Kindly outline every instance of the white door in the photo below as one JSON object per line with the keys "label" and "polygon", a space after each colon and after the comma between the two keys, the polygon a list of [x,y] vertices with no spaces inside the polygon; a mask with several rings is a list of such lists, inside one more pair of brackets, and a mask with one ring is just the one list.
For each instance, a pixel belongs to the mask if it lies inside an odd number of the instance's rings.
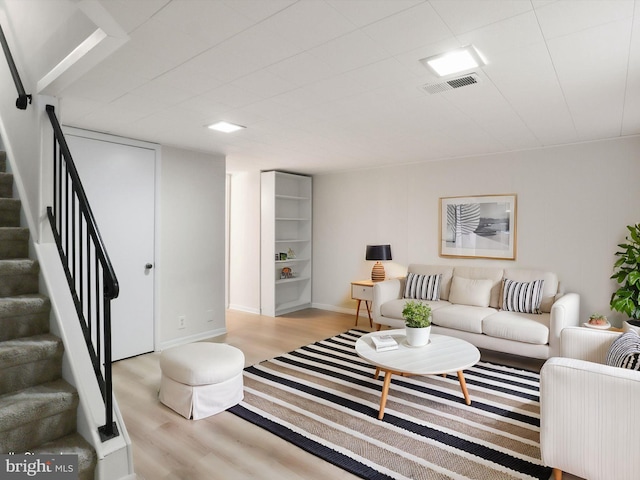
{"label": "white door", "polygon": [[112,353],[114,361],[154,350],[154,233],[155,205],[155,150],[98,139],[77,136],[66,132],[66,138],[92,210],[119,283],[119,297],[112,301]]}

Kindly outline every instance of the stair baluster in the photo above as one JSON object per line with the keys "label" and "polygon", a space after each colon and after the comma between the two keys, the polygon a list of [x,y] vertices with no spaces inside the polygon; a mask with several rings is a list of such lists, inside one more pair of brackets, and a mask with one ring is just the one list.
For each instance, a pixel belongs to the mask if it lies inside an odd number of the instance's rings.
{"label": "stair baluster", "polygon": [[[47,208],[48,216],[90,355],[105,404],[105,425],[99,428],[100,434],[103,441],[118,435],[117,427],[113,421],[113,414],[111,336],[111,300],[117,298],[119,291],[118,282],[85,193],[63,133],[56,116],[54,106],[47,105],[46,110],[54,132],[54,186],[53,205]],[[86,243],[87,247],[85,253],[82,246]],[[91,300],[95,291],[95,301]]]}

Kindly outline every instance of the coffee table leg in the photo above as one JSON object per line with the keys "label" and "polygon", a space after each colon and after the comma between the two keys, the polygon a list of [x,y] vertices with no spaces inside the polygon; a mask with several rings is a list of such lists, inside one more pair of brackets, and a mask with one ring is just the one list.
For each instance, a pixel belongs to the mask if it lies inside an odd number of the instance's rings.
{"label": "coffee table leg", "polygon": [[467,390],[466,382],[463,373],[463,371],[458,371],[457,374],[461,389],[464,396],[465,402],[468,406],[469,405],[471,404],[471,400]]}
{"label": "coffee table leg", "polygon": [[384,410],[386,405],[387,397],[391,379],[392,373],[391,371],[385,371],[385,376],[381,396],[380,407],[379,412],[378,419],[382,419],[384,415]]}

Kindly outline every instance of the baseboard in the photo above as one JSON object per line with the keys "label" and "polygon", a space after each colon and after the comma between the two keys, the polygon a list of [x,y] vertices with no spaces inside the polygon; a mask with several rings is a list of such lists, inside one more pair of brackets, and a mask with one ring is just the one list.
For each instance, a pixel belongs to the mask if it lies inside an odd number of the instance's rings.
{"label": "baseboard", "polygon": [[260,309],[258,309],[242,306],[243,305],[230,304],[227,308],[227,309],[232,310],[260,315],[261,313]]}
{"label": "baseboard", "polygon": [[227,331],[226,328],[218,328],[220,329],[211,330],[204,332],[167,341],[160,344],[159,351],[169,348],[185,344],[191,343],[208,339],[222,335],[228,332]]}
{"label": "baseboard", "polygon": [[[356,310],[352,308],[339,307],[337,306],[328,304],[312,303],[312,308],[315,308],[328,311],[353,315],[356,315]],[[366,311],[364,311],[364,312],[366,316]]]}

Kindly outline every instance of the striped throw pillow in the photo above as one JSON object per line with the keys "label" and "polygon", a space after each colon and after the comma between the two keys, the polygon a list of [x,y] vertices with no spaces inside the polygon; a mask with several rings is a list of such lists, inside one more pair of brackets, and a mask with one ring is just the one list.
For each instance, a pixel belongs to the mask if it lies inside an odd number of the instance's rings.
{"label": "striped throw pillow", "polygon": [[630,331],[619,336],[611,345],[607,353],[605,362],[607,365],[635,370],[640,370],[640,336],[634,331]]}
{"label": "striped throw pillow", "polygon": [[541,314],[540,306],[541,304],[544,280],[537,280],[530,282],[516,282],[508,279],[504,279],[503,284],[503,310],[512,312],[525,313]]}
{"label": "striped throw pillow", "polygon": [[441,274],[435,275],[420,275],[412,273],[408,273],[407,276],[404,294],[404,298],[434,301],[440,300],[440,292]]}

